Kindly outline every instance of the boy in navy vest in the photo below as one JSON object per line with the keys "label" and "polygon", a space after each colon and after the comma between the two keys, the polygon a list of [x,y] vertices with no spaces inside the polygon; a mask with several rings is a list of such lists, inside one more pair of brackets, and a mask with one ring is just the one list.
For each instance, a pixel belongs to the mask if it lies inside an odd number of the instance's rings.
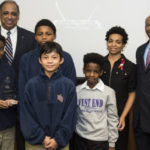
{"label": "boy in navy vest", "polygon": [[39,61],[42,66],[42,68],[39,74],[28,81],[25,87],[25,91],[22,99],[20,103],[20,118],[21,128],[26,141],[26,150],[40,150],[55,149],[59,150],[65,146],[69,141],[72,135],[72,133],[75,127],[76,115],[76,91],[75,86],[72,80],[67,78],[63,76],[61,71],[59,68],[64,61],[63,57],[63,53],[62,49],[60,45],[54,42],[46,42],[41,48],[40,56]]}
{"label": "boy in navy vest", "polygon": [[0,35],[0,149],[4,150],[8,149],[9,150],[14,150],[15,132],[15,126],[14,128],[16,121],[16,109],[15,105],[19,102],[17,100],[13,100],[16,99],[15,79],[15,77],[13,69],[9,65],[4,62],[3,62],[2,58],[4,54],[5,37],[4,39],[4,37]]}

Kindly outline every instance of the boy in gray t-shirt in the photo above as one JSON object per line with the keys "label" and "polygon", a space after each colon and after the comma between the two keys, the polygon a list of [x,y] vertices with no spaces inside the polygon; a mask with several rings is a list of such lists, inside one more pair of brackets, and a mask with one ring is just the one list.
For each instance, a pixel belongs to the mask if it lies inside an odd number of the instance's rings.
{"label": "boy in gray t-shirt", "polygon": [[83,71],[85,75],[86,79],[86,83],[85,81],[82,85],[77,86],[77,103],[78,107],[77,112],[77,121],[74,139],[74,145],[73,143],[74,150],[115,150],[115,142],[117,141],[118,137],[118,131],[117,127],[118,123],[118,119],[115,94],[114,90],[104,84],[101,79],[99,79],[103,72],[103,58],[101,55],[94,53],[90,53],[84,56],[84,66]]}

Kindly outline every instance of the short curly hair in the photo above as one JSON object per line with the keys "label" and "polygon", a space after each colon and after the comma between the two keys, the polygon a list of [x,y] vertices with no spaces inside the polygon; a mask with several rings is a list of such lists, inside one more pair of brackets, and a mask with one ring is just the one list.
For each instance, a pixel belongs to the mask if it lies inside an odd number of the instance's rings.
{"label": "short curly hair", "polygon": [[84,70],[86,66],[88,63],[93,63],[98,64],[101,70],[103,70],[104,58],[103,56],[97,53],[88,53],[86,55],[85,54],[83,59],[84,65]]}
{"label": "short curly hair", "polygon": [[54,34],[56,34],[56,28],[54,24],[52,24],[54,23],[47,19],[42,19],[36,24],[35,29],[35,35],[37,32],[38,27],[42,26],[46,26],[50,27],[53,31]]}
{"label": "short curly hair", "polygon": [[127,44],[128,39],[128,35],[125,30],[125,29],[119,26],[115,26],[113,27],[107,31],[105,40],[108,41],[110,35],[113,34],[120,34],[123,38],[122,42],[124,43],[122,44]]}

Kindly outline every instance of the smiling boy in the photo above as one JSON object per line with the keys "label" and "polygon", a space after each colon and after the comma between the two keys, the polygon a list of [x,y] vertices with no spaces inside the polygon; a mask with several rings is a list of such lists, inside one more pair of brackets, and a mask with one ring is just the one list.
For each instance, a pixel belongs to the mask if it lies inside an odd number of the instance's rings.
{"label": "smiling boy", "polygon": [[117,112],[115,95],[114,90],[105,85],[104,84],[100,78],[103,73],[103,57],[100,55],[96,53],[89,53],[84,56],[84,66],[83,71],[85,75],[86,81],[81,85],[77,86],[77,121],[74,139],[73,144],[74,150],[113,150],[115,149],[115,142],[117,141],[118,135],[117,124],[118,126],[118,117]]}
{"label": "smiling boy", "polygon": [[[25,54],[21,59],[19,71],[19,94],[21,98],[24,92],[24,88],[29,79],[30,79],[40,73],[41,66],[38,60],[38,59],[40,55],[41,47],[44,43],[49,42],[53,42],[56,38],[56,28],[55,26],[50,20],[46,19],[42,19],[36,24],[35,29],[35,38],[38,44],[38,47],[37,47],[33,50]],[[74,64],[72,58],[70,54],[64,51],[63,52],[64,63],[60,66],[60,70],[61,70],[63,75],[68,78],[72,80],[75,84],[76,82],[76,73]]]}
{"label": "smiling boy", "polygon": [[59,68],[64,61],[63,57],[63,53],[62,49],[60,45],[54,42],[47,42],[41,47],[41,51],[40,55],[39,62],[42,66],[40,74],[28,81],[25,88],[25,92],[22,100],[20,106],[20,116],[21,128],[26,141],[26,150],[35,150],[39,149],[41,150],[52,149],[59,150],[65,146],[69,141],[71,137],[75,126],[76,117],[76,95],[75,86],[73,82],[67,78],[63,76]]}

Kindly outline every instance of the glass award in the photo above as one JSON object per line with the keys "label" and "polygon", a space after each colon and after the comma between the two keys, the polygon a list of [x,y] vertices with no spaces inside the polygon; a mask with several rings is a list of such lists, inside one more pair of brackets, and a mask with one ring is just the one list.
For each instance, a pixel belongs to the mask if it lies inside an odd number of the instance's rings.
{"label": "glass award", "polygon": [[4,81],[2,92],[2,96],[4,100],[9,99],[16,99],[17,98],[16,91],[16,90],[13,85],[10,77],[8,76],[7,76]]}

